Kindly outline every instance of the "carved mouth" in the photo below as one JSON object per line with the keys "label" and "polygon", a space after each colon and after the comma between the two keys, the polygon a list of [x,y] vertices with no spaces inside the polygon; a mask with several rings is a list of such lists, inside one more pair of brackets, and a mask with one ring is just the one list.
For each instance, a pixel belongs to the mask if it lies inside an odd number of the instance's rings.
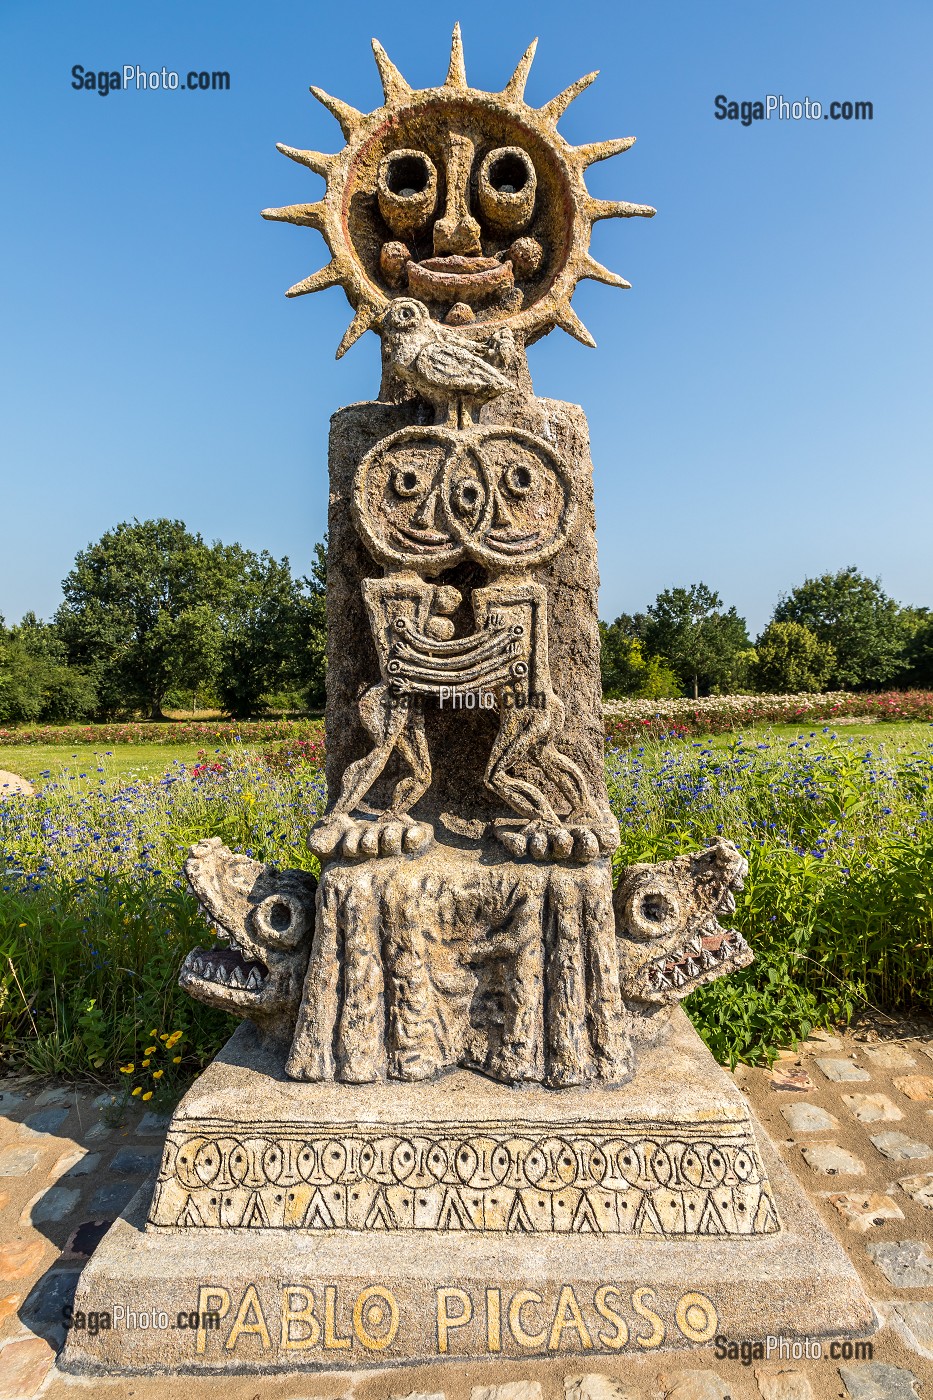
{"label": "carved mouth", "polygon": [[440,550],[450,548],[454,541],[448,536],[434,531],[417,529],[394,524],[395,534],[423,548]]}
{"label": "carved mouth", "polygon": [[257,994],[261,992],[268,974],[268,968],[261,961],[247,961],[236,948],[203,949],[197,948],[189,953],[181,971],[185,977],[237,992]]}
{"label": "carved mouth", "polygon": [[513,269],[510,262],[479,256],[450,255],[445,257],[433,257],[418,263],[410,260],[407,265],[409,290],[417,297],[444,302],[480,302],[514,287]]}
{"label": "carved mouth", "polygon": [[744,937],[737,931],[719,930],[709,934],[696,933],[675,950],[647,964],[644,971],[645,988],[648,993],[657,996],[672,992],[685,995],[695,987],[719,975],[730,962],[736,968],[744,966],[751,960],[751,951]]}
{"label": "carved mouth", "polygon": [[538,543],[541,537],[539,531],[526,532],[499,530],[489,530],[486,535],[486,540],[505,552],[518,552],[523,551]]}

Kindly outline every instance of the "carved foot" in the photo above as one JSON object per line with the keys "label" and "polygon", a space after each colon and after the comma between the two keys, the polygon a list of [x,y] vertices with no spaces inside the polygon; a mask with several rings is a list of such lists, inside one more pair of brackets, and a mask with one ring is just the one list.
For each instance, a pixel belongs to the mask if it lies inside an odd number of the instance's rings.
{"label": "carved foot", "polygon": [[322,860],[341,856],[348,859],[373,859],[382,856],[396,856],[402,854],[419,854],[432,844],[434,837],[433,829],[426,823],[417,822],[407,815],[399,816],[387,815],[376,820],[358,819],[345,814],[337,814],[326,818],[312,829],[307,838],[308,849]]}
{"label": "carved foot", "polygon": [[549,825],[542,822],[532,822],[519,826],[507,820],[494,823],[494,833],[510,855],[518,858],[527,857],[540,861],[572,861],[586,863],[611,852],[617,843],[617,837],[611,837],[599,827],[581,823],[571,823],[567,825]]}

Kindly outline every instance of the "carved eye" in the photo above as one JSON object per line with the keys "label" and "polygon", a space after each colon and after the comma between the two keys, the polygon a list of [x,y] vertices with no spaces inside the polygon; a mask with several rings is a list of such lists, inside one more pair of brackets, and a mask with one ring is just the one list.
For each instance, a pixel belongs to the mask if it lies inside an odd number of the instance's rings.
{"label": "carved eye", "polygon": [[481,210],[488,223],[498,230],[517,233],[528,224],[533,213],[536,191],[536,174],[530,158],[520,147],[501,147],[490,152],[483,158],[478,177],[478,194]]}
{"label": "carved eye", "polygon": [[437,171],[429,156],[417,150],[401,149],[386,155],[380,163],[377,178],[377,196],[382,216],[393,232],[403,236],[412,234],[424,226],[434,212],[437,198]]}
{"label": "carved eye", "polygon": [[414,467],[399,467],[392,473],[392,487],[397,495],[404,498],[409,498],[415,496],[421,492],[423,484],[421,475]]}
{"label": "carved eye", "polygon": [[526,464],[518,464],[508,468],[503,477],[503,483],[510,494],[516,497],[522,497],[528,494],[533,484],[533,475],[531,469]]}
{"label": "carved eye", "polygon": [[272,947],[295,948],[304,937],[309,927],[308,912],[300,901],[285,892],[269,896],[256,906],[253,912],[253,924],[255,932],[266,945]]}

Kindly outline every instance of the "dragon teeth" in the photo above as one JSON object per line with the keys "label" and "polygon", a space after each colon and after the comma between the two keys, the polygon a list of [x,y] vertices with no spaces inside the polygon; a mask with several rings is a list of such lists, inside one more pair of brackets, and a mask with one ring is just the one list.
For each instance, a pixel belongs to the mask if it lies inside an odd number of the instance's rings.
{"label": "dragon teeth", "polygon": [[255,968],[252,968],[246,982],[246,989],[251,990],[258,990],[262,984],[262,980]]}
{"label": "dragon teeth", "polygon": [[673,985],[678,988],[684,986],[687,980],[678,967],[674,967],[672,975]]}
{"label": "dragon teeth", "polygon": [[190,971],[196,975],[201,975],[203,970],[203,959],[199,957],[194,959],[193,958]]}
{"label": "dragon teeth", "polygon": [[243,973],[239,966],[234,966],[229,975],[228,981],[228,985],[232,987],[241,988],[246,984]]}

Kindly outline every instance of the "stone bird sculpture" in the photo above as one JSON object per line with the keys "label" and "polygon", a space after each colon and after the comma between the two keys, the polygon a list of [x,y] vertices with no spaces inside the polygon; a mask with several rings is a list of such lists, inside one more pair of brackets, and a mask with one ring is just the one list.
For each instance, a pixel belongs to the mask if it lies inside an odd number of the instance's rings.
{"label": "stone bird sculpture", "polygon": [[[480,406],[512,387],[510,380],[483,356],[477,345],[434,321],[423,304],[410,298],[400,298],[391,302],[381,319],[379,329],[385,352],[395,373],[435,407],[436,421],[455,427],[475,418]],[[496,339],[485,350],[485,354],[502,355],[502,345]]]}

